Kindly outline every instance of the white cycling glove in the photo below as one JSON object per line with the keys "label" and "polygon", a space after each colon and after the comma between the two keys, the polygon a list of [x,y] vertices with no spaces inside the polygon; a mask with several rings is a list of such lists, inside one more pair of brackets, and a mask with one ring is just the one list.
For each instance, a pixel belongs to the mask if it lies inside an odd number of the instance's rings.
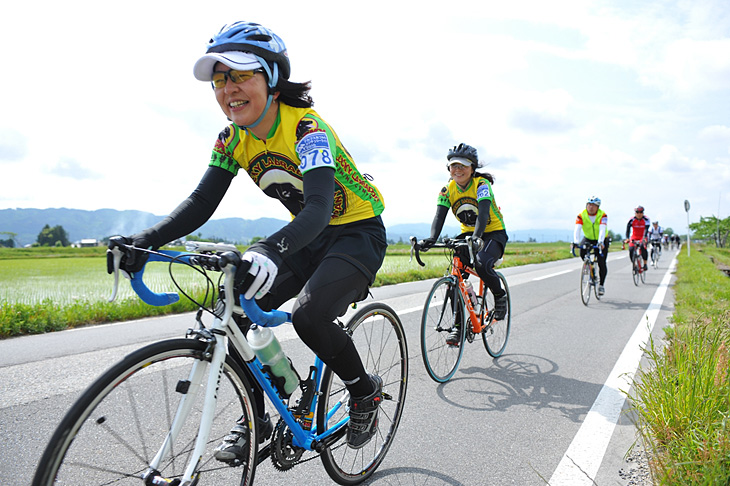
{"label": "white cycling glove", "polygon": [[244,297],[248,300],[253,298],[260,299],[270,290],[278,273],[278,267],[271,259],[264,255],[253,251],[249,251],[244,253],[242,260],[252,263],[247,273],[254,277],[253,281],[245,292]]}

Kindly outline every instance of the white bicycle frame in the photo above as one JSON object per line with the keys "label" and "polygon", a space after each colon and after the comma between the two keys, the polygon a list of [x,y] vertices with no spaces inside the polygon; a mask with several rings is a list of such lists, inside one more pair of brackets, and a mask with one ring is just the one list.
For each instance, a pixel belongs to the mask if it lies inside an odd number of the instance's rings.
{"label": "white bicycle frame", "polygon": [[[218,384],[222,375],[227,349],[228,336],[232,336],[231,342],[246,362],[252,360],[255,355],[241,330],[236,325],[230,326],[235,306],[234,285],[235,267],[228,266],[222,269],[225,276],[224,285],[223,314],[222,318],[216,317],[209,329],[216,339],[210,363],[199,359],[193,366],[189,376],[190,385],[187,393],[183,394],[175,414],[171,428],[157,453],[150,463],[147,473],[159,470],[160,465],[170,453],[171,449],[188,417],[207,372],[207,383],[199,429],[194,448],[180,483],[181,486],[187,486],[192,484],[194,472],[204,453],[209,438],[216,407]],[[116,296],[118,283],[118,271],[122,253],[116,248],[114,253],[115,284],[111,300]]]}

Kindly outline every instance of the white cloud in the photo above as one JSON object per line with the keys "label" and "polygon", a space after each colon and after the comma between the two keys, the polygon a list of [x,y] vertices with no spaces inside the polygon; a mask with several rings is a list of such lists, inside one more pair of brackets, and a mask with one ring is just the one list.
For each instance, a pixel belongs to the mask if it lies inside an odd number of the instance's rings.
{"label": "white cloud", "polygon": [[723,125],[713,125],[704,128],[699,132],[698,137],[700,140],[708,142],[719,142],[730,143],[730,127]]}

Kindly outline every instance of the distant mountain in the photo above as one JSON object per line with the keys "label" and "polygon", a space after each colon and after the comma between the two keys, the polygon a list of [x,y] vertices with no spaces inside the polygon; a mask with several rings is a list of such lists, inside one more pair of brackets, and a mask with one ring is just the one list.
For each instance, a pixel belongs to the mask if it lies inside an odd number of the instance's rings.
{"label": "distant mountain", "polygon": [[[120,211],[109,209],[103,209],[92,211],[62,208],[58,209],[1,209],[0,214],[0,239],[8,239],[1,232],[17,233],[16,242],[22,246],[34,243],[43,227],[47,224],[52,227],[59,225],[65,229],[71,242],[76,242],[82,239],[92,238],[100,240],[106,237],[117,235],[130,235],[149,227],[160,221],[165,217],[146,212],[130,210]],[[252,238],[258,236],[263,237],[272,234],[285,225],[287,221],[270,218],[262,218],[255,220],[246,220],[239,218],[228,218],[209,221],[194,233],[205,239],[219,238],[238,243],[247,243]]]}
{"label": "distant mountain", "polygon": [[[59,225],[65,229],[71,242],[89,238],[100,240],[113,235],[130,235],[149,227],[160,221],[165,217],[141,211],[104,209],[92,211],[60,208],[58,209],[0,209],[0,240],[9,238],[1,232],[17,233],[16,242],[22,246],[34,243],[43,227],[47,224],[52,227]],[[254,237],[265,237],[272,234],[289,222],[272,218],[249,220],[239,218],[226,218],[209,221],[194,233],[204,239],[218,238],[240,244],[246,244]],[[535,241],[539,242],[570,241],[572,234],[571,229],[561,230],[538,229],[509,231],[510,241]],[[408,242],[411,235],[420,239],[429,236],[431,223],[414,223],[390,226],[386,229],[388,240],[394,242]],[[442,235],[455,236],[461,233],[458,226],[447,224],[442,231]]]}

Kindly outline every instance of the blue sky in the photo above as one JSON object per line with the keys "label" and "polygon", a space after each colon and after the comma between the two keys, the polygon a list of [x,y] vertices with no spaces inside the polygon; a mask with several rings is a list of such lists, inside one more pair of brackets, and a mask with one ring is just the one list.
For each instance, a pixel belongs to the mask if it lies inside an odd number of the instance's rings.
{"label": "blue sky", "polygon": [[[287,43],[294,81],[312,80],[316,111],[334,127],[363,172],[371,174],[386,199],[385,225],[432,221],[438,189],[446,182],[445,155],[450,147],[464,141],[475,146],[497,180],[493,188],[509,229],[571,229],[588,196],[602,197],[611,230],[622,232],[637,203],[645,206],[649,217],[682,233],[687,225],[682,201],[691,201],[690,220],[730,212],[730,4],[725,0],[659,1],[532,1],[368,2],[367,6],[344,2],[234,2],[227,10],[200,2],[53,2],[44,0],[7,5],[0,20],[3,88],[0,94],[0,208],[135,209],[165,215],[193,190],[207,165],[215,138],[226,122],[208,85],[194,80],[191,69],[209,37],[227,21],[252,20],[274,29]],[[214,217],[266,217],[289,218],[285,210],[264,196],[241,173]]]}

